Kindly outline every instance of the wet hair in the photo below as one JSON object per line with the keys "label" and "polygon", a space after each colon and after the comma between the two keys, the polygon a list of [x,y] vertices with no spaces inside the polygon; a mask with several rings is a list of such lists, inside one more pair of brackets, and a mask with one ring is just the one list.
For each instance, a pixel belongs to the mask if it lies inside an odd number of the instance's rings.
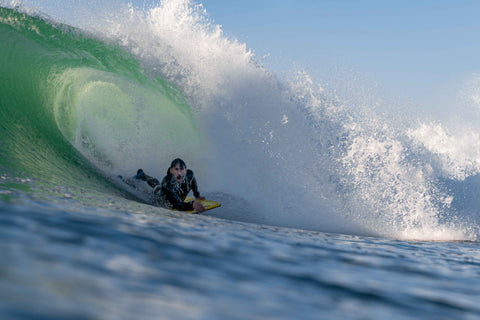
{"label": "wet hair", "polygon": [[170,166],[168,170],[167,169],[167,174],[170,174],[170,169],[175,167],[179,164],[182,169],[187,168],[186,164],[185,163],[182,159],[178,158],[177,158],[172,161]]}

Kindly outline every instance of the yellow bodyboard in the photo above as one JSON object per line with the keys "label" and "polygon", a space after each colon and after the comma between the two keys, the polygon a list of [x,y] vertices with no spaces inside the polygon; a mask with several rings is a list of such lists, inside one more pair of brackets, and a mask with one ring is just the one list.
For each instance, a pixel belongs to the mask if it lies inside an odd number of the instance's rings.
{"label": "yellow bodyboard", "polygon": [[[191,197],[186,197],[188,198],[185,198],[184,202],[189,202],[194,201],[194,200],[199,202],[205,207],[206,211],[222,206],[221,205],[220,203],[216,201],[210,200],[205,199],[205,200],[196,199]],[[193,211],[186,211],[184,212],[194,213],[195,211],[191,210]]]}

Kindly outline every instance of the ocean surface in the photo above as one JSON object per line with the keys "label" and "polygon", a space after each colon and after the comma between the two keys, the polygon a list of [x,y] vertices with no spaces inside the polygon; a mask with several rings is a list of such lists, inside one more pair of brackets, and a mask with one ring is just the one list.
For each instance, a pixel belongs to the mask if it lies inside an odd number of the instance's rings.
{"label": "ocean surface", "polygon": [[[165,0],[149,8],[127,5],[85,8],[77,15],[60,17],[30,1],[0,1],[0,319],[438,319],[480,319],[480,163],[479,132],[473,124],[478,114],[461,119],[462,131],[452,123],[444,123],[416,113],[383,106],[362,87],[345,92],[315,82],[305,69],[287,77],[268,69],[247,45],[224,35],[207,14],[208,9],[190,0]],[[117,176],[132,177],[139,167],[161,180],[172,158],[182,157],[196,175],[202,195],[223,205],[198,216],[151,206],[141,193],[129,188]]]}

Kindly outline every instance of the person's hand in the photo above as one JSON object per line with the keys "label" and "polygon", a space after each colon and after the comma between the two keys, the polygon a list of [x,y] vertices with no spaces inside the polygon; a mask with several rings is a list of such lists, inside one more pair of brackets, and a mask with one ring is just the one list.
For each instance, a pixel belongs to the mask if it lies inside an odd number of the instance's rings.
{"label": "person's hand", "polygon": [[193,204],[194,211],[197,213],[201,213],[205,211],[205,209],[203,205],[199,202],[198,201],[194,201]]}
{"label": "person's hand", "polygon": [[195,198],[198,200],[205,200],[205,197],[197,197],[199,198]]}

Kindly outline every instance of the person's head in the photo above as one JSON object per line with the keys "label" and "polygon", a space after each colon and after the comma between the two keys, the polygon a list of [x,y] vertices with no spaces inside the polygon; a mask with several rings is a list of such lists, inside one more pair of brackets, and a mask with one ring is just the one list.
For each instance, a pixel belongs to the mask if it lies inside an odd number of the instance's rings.
{"label": "person's head", "polygon": [[174,160],[173,160],[168,170],[168,174],[172,175],[174,177],[177,182],[182,183],[185,178],[187,167],[185,163],[182,159],[178,158]]}

